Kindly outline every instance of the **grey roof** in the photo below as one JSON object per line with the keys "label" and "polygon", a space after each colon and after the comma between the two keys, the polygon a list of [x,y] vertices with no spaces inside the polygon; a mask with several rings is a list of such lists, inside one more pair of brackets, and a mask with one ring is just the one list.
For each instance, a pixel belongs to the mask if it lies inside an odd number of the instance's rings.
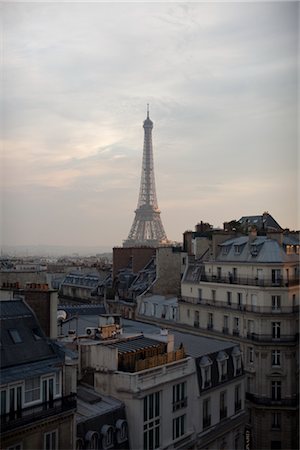
{"label": "grey roof", "polygon": [[89,274],[84,274],[76,272],[77,273],[71,273],[66,276],[62,283],[62,285],[83,286],[92,289],[98,286],[100,279],[101,278],[97,275]]}
{"label": "grey roof", "polygon": [[271,230],[278,231],[282,230],[281,226],[278,223],[269,213],[265,213],[261,215],[247,216],[245,216],[241,217],[238,222],[245,226],[249,226],[254,225],[258,227],[256,228],[267,230],[267,229]]}
{"label": "grey roof", "polygon": [[[16,300],[0,301],[0,319],[1,325],[0,329],[1,347],[1,355],[0,364],[1,370],[5,368],[29,363],[54,357],[55,353],[54,349],[45,336],[34,314],[27,304],[22,299]],[[17,336],[17,342],[13,337]]]}
{"label": "grey roof", "polygon": [[[175,347],[177,349],[180,345],[182,343],[188,355],[196,358],[203,355],[208,354],[236,346],[236,343],[229,341],[224,341],[213,338],[210,338],[177,331],[168,326],[169,333],[173,334]],[[144,333],[144,340],[146,337],[150,340],[144,342],[149,344],[150,342],[155,341],[153,345],[157,345],[157,341],[149,336],[152,335],[160,335],[161,330],[158,326],[138,321],[123,319],[123,337],[128,337],[137,334]],[[78,332],[83,334],[87,326],[93,327],[98,325],[98,316],[79,316],[78,321]],[[141,348],[141,341],[137,339],[135,344],[131,343],[131,349],[133,349],[133,345],[136,345],[136,348]],[[66,323],[63,329],[67,334],[68,326]]]}
{"label": "grey roof", "polygon": [[[263,263],[274,263],[297,262],[299,258],[297,254],[286,254],[282,246],[275,239],[271,239],[266,236],[257,236],[253,241],[247,236],[240,237],[228,240],[220,244],[221,249],[228,246],[228,251],[225,255],[222,250],[221,250],[216,259],[217,261],[232,262],[240,262]],[[257,245],[257,254],[250,253],[253,245]],[[237,254],[235,250],[235,246],[240,246],[240,253]]]}
{"label": "grey roof", "polygon": [[39,376],[44,374],[48,374],[59,371],[62,363],[60,359],[56,357],[43,361],[35,361],[37,362],[6,368],[1,371],[1,386],[7,383],[11,383],[16,381],[34,377]]}
{"label": "grey roof", "polygon": [[112,412],[118,409],[124,405],[121,401],[109,396],[101,395],[89,387],[79,385],[77,388],[77,401],[76,422],[79,423],[89,418]]}

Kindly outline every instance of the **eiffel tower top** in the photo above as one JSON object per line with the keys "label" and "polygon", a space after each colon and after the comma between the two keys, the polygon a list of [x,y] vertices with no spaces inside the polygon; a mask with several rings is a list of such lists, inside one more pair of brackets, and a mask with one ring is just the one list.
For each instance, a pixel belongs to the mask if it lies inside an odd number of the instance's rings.
{"label": "eiffel tower top", "polygon": [[147,104],[147,117],[144,122],[143,126],[144,128],[146,127],[153,128],[153,122],[150,120],[149,115],[149,104]]}
{"label": "eiffel tower top", "polygon": [[127,247],[132,246],[147,246],[156,247],[160,244],[167,241],[166,233],[165,233],[161,219],[157,201],[155,183],[153,156],[152,139],[152,135],[153,123],[149,116],[149,104],[147,104],[147,118],[143,121],[144,135],[144,141],[143,154],[142,169],[138,202],[137,208],[135,211],[135,217],[127,240],[125,240],[123,245]]}

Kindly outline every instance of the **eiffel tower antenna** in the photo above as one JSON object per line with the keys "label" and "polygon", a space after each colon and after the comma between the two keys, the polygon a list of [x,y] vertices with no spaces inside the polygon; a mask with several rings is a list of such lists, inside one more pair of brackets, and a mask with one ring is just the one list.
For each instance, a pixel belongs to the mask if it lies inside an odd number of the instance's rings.
{"label": "eiffel tower antenna", "polygon": [[155,183],[152,141],[152,135],[153,123],[149,116],[149,104],[147,104],[147,117],[143,124],[144,132],[144,140],[143,155],[142,170],[138,203],[133,223],[128,236],[123,245],[124,247],[143,246],[157,247],[162,243],[167,242],[167,237],[161,219],[157,201]]}

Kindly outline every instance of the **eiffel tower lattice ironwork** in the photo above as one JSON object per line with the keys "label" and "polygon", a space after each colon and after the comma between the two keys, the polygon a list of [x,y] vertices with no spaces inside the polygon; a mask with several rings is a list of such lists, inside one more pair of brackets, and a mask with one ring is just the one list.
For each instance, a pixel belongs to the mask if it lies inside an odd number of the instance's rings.
{"label": "eiffel tower lattice ironwork", "polygon": [[135,217],[127,239],[123,245],[124,247],[139,246],[147,246],[156,247],[162,243],[167,242],[167,237],[161,219],[157,201],[155,182],[153,158],[152,135],[153,123],[149,117],[149,105],[147,105],[147,117],[143,124],[144,132],[144,140],[143,155],[142,170],[139,197],[137,208],[135,211]]}

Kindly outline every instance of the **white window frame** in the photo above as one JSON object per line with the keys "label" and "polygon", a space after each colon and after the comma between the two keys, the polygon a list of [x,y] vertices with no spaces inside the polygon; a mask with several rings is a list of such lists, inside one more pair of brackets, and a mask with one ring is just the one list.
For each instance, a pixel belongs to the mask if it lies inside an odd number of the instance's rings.
{"label": "white window frame", "polygon": [[[27,379],[25,379],[24,386],[24,404],[27,405],[33,404],[41,402],[41,377],[39,376],[35,377],[34,377]],[[32,388],[33,389],[28,389],[28,385],[26,390],[26,382],[27,384],[31,381],[35,382],[32,380],[38,380],[38,387]],[[33,393],[35,392],[40,394],[39,395],[38,398],[36,398],[32,400],[26,400],[26,394]]]}
{"label": "white window frame", "polygon": [[218,367],[219,377],[219,382],[225,381],[227,379],[228,369],[228,361],[229,357],[227,353],[223,351],[222,351],[218,353],[217,358]]}
{"label": "white window frame", "polygon": [[[173,440],[175,440],[185,435],[186,433],[186,414],[184,414],[174,418],[173,421],[172,434]],[[178,434],[177,432],[178,430]]]}
{"label": "white window frame", "polygon": [[[212,382],[211,381],[211,372],[212,360],[207,356],[203,357],[202,357],[199,363],[199,364],[201,371],[202,384],[201,388],[204,389],[211,387]],[[205,357],[205,361],[204,359]]]}

